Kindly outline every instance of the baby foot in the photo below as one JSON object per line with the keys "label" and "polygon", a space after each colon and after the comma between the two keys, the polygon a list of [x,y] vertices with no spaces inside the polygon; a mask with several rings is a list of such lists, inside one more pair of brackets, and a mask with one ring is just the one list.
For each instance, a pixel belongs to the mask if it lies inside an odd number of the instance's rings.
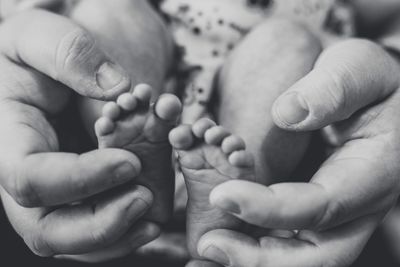
{"label": "baby foot", "polygon": [[172,146],[177,150],[180,166],[184,175],[188,191],[189,199],[187,209],[187,227],[188,247],[191,254],[194,258],[199,258],[197,250],[197,244],[202,235],[214,229],[228,229],[237,230],[244,226],[236,217],[222,212],[218,209],[211,206],[209,199],[210,192],[218,185],[232,179],[241,179],[255,181],[254,161],[252,155],[245,151],[245,144],[242,139],[231,134],[221,126],[217,126],[213,121],[206,119],[201,119],[192,126],[183,125],[176,128],[170,132],[169,137]]}
{"label": "baby foot", "polygon": [[146,84],[136,85],[133,93],[126,93],[121,95],[116,102],[109,102],[103,107],[102,116],[95,124],[95,130],[100,148],[122,148],[132,152],[141,159],[142,167],[142,173],[134,182],[147,187],[153,192],[154,198],[153,206],[145,217],[150,220],[161,223],[165,223],[171,214],[173,205],[173,193],[174,189],[173,176],[173,172],[171,160],[172,149],[168,141],[168,133],[174,127],[181,112],[181,104],[179,100],[176,96],[169,94],[165,94],[160,96],[154,106],[150,106],[150,101],[152,92],[152,88]]}

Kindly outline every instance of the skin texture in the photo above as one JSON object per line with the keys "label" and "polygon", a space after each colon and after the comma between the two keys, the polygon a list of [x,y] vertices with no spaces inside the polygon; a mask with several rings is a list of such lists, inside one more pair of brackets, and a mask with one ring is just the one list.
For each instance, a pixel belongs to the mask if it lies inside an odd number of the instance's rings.
{"label": "skin texture", "polygon": [[[360,44],[360,42],[353,43],[350,47],[346,47],[342,50],[335,50],[334,56],[327,60],[335,64],[328,65],[330,64],[323,65],[329,70],[332,69],[333,73],[337,73],[340,69],[344,70],[342,64],[339,69],[334,67],[339,65],[338,64],[337,60],[334,59],[345,54],[344,52],[348,50],[351,51],[349,58],[356,62],[355,66],[361,67],[370,66],[377,66],[377,68],[370,68],[371,72],[376,74],[382,79],[378,79],[377,84],[373,83],[375,88],[381,88],[389,86],[394,88],[390,78],[384,75],[388,73],[392,74],[393,69],[397,68],[387,68],[391,64],[385,65],[387,64],[377,64],[377,62],[382,62],[378,60],[383,58],[381,52],[377,53],[377,51],[381,51],[379,49],[375,49],[373,45],[368,45],[369,48],[365,50],[360,48],[365,48],[365,44],[363,40]],[[331,236],[330,238],[323,240],[319,243],[323,249],[323,251],[330,251],[324,255],[324,253],[318,253],[314,250],[308,250],[309,254],[303,254],[308,256],[303,258],[305,262],[308,261],[308,265],[305,263],[305,266],[310,266],[313,260],[317,257],[328,266],[331,266],[327,264],[329,263],[333,266],[342,266],[339,264],[345,264],[350,261],[357,255],[357,251],[362,247],[362,243],[368,237],[368,236],[375,226],[375,223],[369,223],[367,219],[362,221],[362,223],[353,225],[353,229],[361,229],[361,231],[356,232],[355,236],[363,237],[362,238],[354,239],[358,245],[347,247],[342,247],[346,249],[349,248],[348,251],[340,251],[337,253],[332,253],[332,246],[329,250],[326,245],[330,239],[336,242],[331,243],[334,244],[333,248],[337,247],[338,241],[340,245],[344,243],[348,243],[349,239],[348,241],[345,237],[347,235],[336,235],[339,237],[335,239]],[[369,112],[362,111],[364,112],[358,112],[358,116],[359,120],[353,120],[352,122],[356,121],[360,122],[361,125],[365,124],[367,127],[366,128],[373,132],[376,132],[376,129],[381,130],[382,126],[386,126],[389,125],[394,127],[390,129],[383,127],[386,132],[392,133],[388,136],[387,136],[389,140],[384,141],[392,144],[396,144],[396,140],[398,140],[398,136],[396,134],[396,130],[395,128],[397,124],[398,126],[398,122],[395,118],[388,116],[395,111],[398,106],[396,99],[395,94],[391,95],[392,94],[386,92],[384,96],[391,96],[387,98],[380,96],[376,97],[376,102],[372,110],[370,106],[367,110]],[[15,218],[19,217],[19,221],[12,220],[13,224],[18,226],[20,232],[30,233],[34,233],[37,235],[30,237],[33,239],[26,239],[27,242],[33,241],[39,237],[42,232],[40,229],[44,228],[48,228],[55,221],[48,219],[56,214],[48,214],[47,220],[36,220],[35,214],[37,214],[37,210],[32,210],[31,209],[32,213],[24,213],[25,209],[19,209],[17,205],[13,202],[11,198],[8,197],[6,193],[2,193],[3,199],[4,204],[6,205],[7,209],[13,211],[17,211],[13,215],[12,212],[9,212],[10,216]],[[338,99],[345,102],[349,102],[348,107],[353,105],[357,107],[357,111],[360,107],[364,107],[366,102],[370,103],[371,101],[371,97],[367,102],[364,97],[365,96],[372,96],[367,94],[373,90],[372,86],[364,86],[362,91],[355,89],[360,88],[354,84],[349,84],[351,85],[346,86],[346,94],[340,95],[334,95]],[[333,121],[340,120],[347,116],[351,116],[355,110],[346,110],[345,115],[341,114],[337,114],[341,111],[341,106],[330,107],[332,98],[328,97],[319,99],[319,105],[322,107],[330,108],[330,112],[326,112],[326,109],[320,110],[316,113],[322,117],[326,115],[326,120],[320,120],[317,122],[318,126],[312,126],[317,128],[322,126],[326,124],[330,124]],[[391,199],[398,195],[392,191],[397,191],[397,187],[394,181],[387,182],[389,183],[382,182],[382,179],[378,179],[380,182],[378,187],[373,186],[370,189],[366,188],[366,195],[370,195],[375,197],[379,199],[378,195],[389,195],[389,197],[383,199]],[[1,80],[5,88],[17,80],[11,77],[18,77],[19,79],[27,76],[22,76],[21,72],[17,72],[19,75],[14,76],[10,74],[13,72],[8,72],[9,69],[21,71],[21,68],[17,67],[8,61],[2,61],[1,68],[4,75]],[[6,92],[2,91],[2,101],[4,101],[3,94],[7,96],[7,103],[11,98],[11,107],[17,107],[20,106],[16,100],[26,99],[28,96],[25,90],[13,90],[12,98],[9,94],[11,90]],[[335,139],[330,140],[341,139],[345,144],[349,137],[349,132],[353,133],[356,131],[351,131],[352,129],[349,131],[336,131],[334,135],[330,135]],[[361,206],[368,208],[371,206],[369,201],[368,203],[364,202],[360,199],[350,201],[346,206],[358,208]],[[36,106],[36,105],[40,107],[44,103],[44,106],[49,107],[54,104],[59,105],[56,101],[47,102],[49,103],[44,102],[37,102],[35,101],[41,98],[35,98],[34,105],[30,101],[29,106]],[[387,162],[394,162],[397,156],[393,151],[393,147],[392,146],[388,148],[389,153],[386,154],[387,158]],[[354,70],[354,81],[363,81],[365,78],[365,71],[358,72]],[[13,142],[9,135],[1,141],[5,145],[10,142],[15,148],[15,144],[21,142],[21,140],[27,140],[24,138],[18,138],[18,142]],[[319,95],[318,90],[319,86],[312,86],[313,91],[309,93],[308,98],[312,99],[314,97]],[[15,118],[20,116],[19,115],[10,119],[9,117],[10,113],[8,108],[10,107],[9,105],[4,105],[4,107],[8,107],[4,111],[4,118],[8,118],[12,123],[12,121],[16,122]],[[273,251],[273,254],[268,255],[267,259],[270,261],[274,260],[272,256],[277,254],[277,259],[279,258],[281,263],[282,257],[278,258],[280,254],[278,253],[282,251],[278,247],[278,250]],[[22,229],[19,225],[21,218],[25,218],[25,221],[30,221],[33,223],[26,225],[26,229]],[[328,79],[325,82],[322,87],[326,85],[331,85],[335,84],[335,86],[339,89],[344,85],[340,85],[342,84],[336,85],[333,81]],[[322,81],[318,80],[317,81],[315,77],[310,79],[309,84],[314,84],[321,85]],[[41,38],[36,37],[35,39],[25,38],[24,42],[32,44],[32,40],[40,40],[43,36],[39,37]],[[376,178],[375,172],[367,172],[365,177]],[[252,201],[259,206],[259,195],[252,197]],[[378,208],[375,210],[386,210],[381,207],[382,202],[378,201],[380,204],[371,205]],[[40,90],[41,94],[35,94],[38,96],[45,98],[47,95],[47,89],[44,94],[43,90]],[[389,166],[389,172],[396,176],[396,172],[393,166]],[[359,55],[360,51],[363,59],[368,59],[365,61],[359,60],[359,58],[354,58],[354,55]],[[257,259],[262,251],[252,250],[257,254],[251,254]],[[371,179],[366,182],[367,183],[362,182],[358,183],[356,181],[357,186],[360,184],[373,184]],[[339,189],[337,195],[340,197],[337,199],[342,199],[342,193],[347,193],[340,190]],[[6,129],[11,126],[7,120],[2,120],[8,122],[3,125],[5,130]],[[347,196],[356,192],[357,191],[349,190],[351,192],[343,195]],[[85,91],[79,91],[83,94],[91,95],[90,93],[84,90]],[[239,251],[244,255],[244,248],[240,247]],[[12,134],[18,136],[18,132],[21,133],[20,128],[20,129]],[[33,76],[38,77],[36,72],[30,72]],[[48,62],[48,65],[54,68],[52,64],[52,60]],[[332,119],[332,114],[338,115],[336,119]],[[48,241],[48,236],[45,235],[41,237]],[[380,155],[376,157],[380,159],[376,162],[382,162]],[[31,24],[24,21],[23,25],[25,26]],[[303,128],[297,126],[296,130],[302,130]],[[354,189],[356,187],[351,184],[350,189]],[[285,193],[282,193],[282,199],[285,199]],[[105,255],[104,251],[99,251],[101,255]],[[74,77],[69,77],[71,78],[65,80],[72,81]],[[4,35],[8,37],[1,40],[8,40],[9,35]],[[22,29],[17,27],[16,32],[23,32],[17,29]],[[89,258],[91,257],[86,255],[81,258]],[[243,187],[243,184],[239,183],[238,187]],[[254,215],[242,215],[250,218],[250,217]],[[37,81],[43,81],[47,79],[38,79]],[[14,89],[16,88],[23,89],[23,87],[19,87],[15,86]],[[299,214],[305,210],[299,209]],[[367,53],[367,57],[365,53],[366,50],[372,53]],[[89,228],[87,228],[82,232],[87,232]],[[40,19],[36,18],[37,19],[32,21],[40,21]],[[35,228],[40,224],[41,228]],[[40,27],[41,31],[46,28]],[[36,53],[38,50],[31,49]],[[80,233],[80,231],[76,231],[76,228],[74,228],[74,232],[75,231]],[[25,115],[21,116],[26,118],[26,113],[24,113]],[[389,186],[382,187],[383,184],[387,185]],[[235,265],[240,266],[239,263],[235,263]],[[54,170],[54,164],[51,164],[51,165]],[[392,203],[390,200],[385,203]],[[43,14],[41,14],[40,18],[43,18]],[[39,70],[43,72],[43,67]],[[394,77],[398,76],[395,73],[393,76]],[[36,116],[34,121],[38,121]],[[260,223],[258,224],[263,224],[260,218]],[[288,127],[285,123],[284,128]],[[336,141],[331,143],[338,144]],[[374,131],[372,126],[376,127]],[[27,18],[32,19],[29,15]],[[309,120],[308,123],[312,122],[312,120]],[[265,191],[261,190],[264,195]],[[75,90],[79,90],[79,88],[75,88]],[[7,162],[10,162],[9,159],[8,157]],[[63,162],[65,162],[65,158],[63,158]],[[49,173],[46,169],[45,173]],[[247,219],[253,221],[255,219]],[[244,241],[247,239],[242,237]],[[266,253],[265,249],[262,253]],[[351,253],[347,253],[350,251],[354,251]],[[50,87],[55,88],[55,85]],[[61,30],[59,27],[57,31]],[[352,69],[357,68],[353,66]],[[235,251],[233,249],[232,255]],[[50,24],[54,24],[54,21]],[[43,42],[46,44],[49,42]],[[360,75],[361,72],[364,75]],[[338,90],[339,93],[342,90]],[[366,116],[360,116],[364,114]],[[357,126],[360,124],[354,124]],[[73,167],[69,168],[73,170]],[[238,244],[232,242],[232,244]],[[124,248],[128,248],[125,245]],[[287,256],[287,253],[283,254]],[[285,256],[284,259],[288,259]],[[32,80],[27,79],[31,82]],[[307,123],[305,126],[304,127],[307,127]],[[2,162],[5,163],[4,159]],[[266,260],[265,256],[263,259]],[[18,99],[13,99],[15,97]],[[378,114],[381,116],[376,116]],[[106,151],[110,153],[111,151]],[[14,163],[11,162],[13,166]],[[375,190],[378,188],[380,190]],[[386,204],[382,206],[387,206]],[[352,116],[354,119],[355,116]],[[29,66],[27,69],[29,70]],[[64,186],[60,188],[64,188]],[[348,213],[352,213],[351,211]],[[43,248],[39,249],[42,250]],[[3,146],[1,147],[7,147]],[[37,164],[34,165],[37,166]],[[247,191],[243,190],[245,192]],[[286,195],[289,196],[289,194]],[[362,242],[359,242],[361,240]]]}
{"label": "skin texture", "polygon": [[244,224],[238,219],[211,206],[208,199],[211,191],[215,186],[224,182],[235,179],[240,179],[254,181],[255,179],[254,161],[253,156],[245,151],[245,144],[242,138],[232,135],[230,132],[207,119],[201,119],[191,126],[183,125],[171,131],[170,136],[170,142],[177,151],[179,159],[179,165],[183,173],[188,191],[189,198],[187,208],[187,244],[192,257],[194,258],[201,259],[197,251],[197,244],[201,236],[211,230],[219,228],[237,230],[244,230]]}
{"label": "skin texture", "polygon": [[172,178],[174,174],[171,167],[171,162],[172,148],[168,141],[168,136],[169,132],[176,124],[181,113],[182,105],[180,101],[176,96],[169,94],[163,94],[157,100],[154,107],[150,107],[150,100],[152,92],[152,88],[146,84],[136,85],[132,93],[127,93],[123,94],[117,98],[116,102],[109,102],[103,108],[102,117],[96,122],[95,127],[99,145],[101,149],[116,147],[122,148],[133,153],[139,157],[142,163],[142,170],[135,182],[144,186],[152,190],[154,197],[153,205],[144,218],[150,220],[160,223],[166,223],[169,219],[171,215],[173,206],[174,186]]}
{"label": "skin texture", "polygon": [[[106,1],[89,0],[80,2],[70,14],[71,18],[79,23],[95,35],[96,40],[113,59],[121,64],[131,78],[132,91],[134,86],[140,83],[150,84],[152,90],[150,94],[153,100],[162,92],[172,53],[172,43],[160,19],[148,2],[141,0],[132,1],[128,0]],[[161,223],[165,223],[171,215],[173,202],[173,171],[171,165],[171,149],[169,145],[160,143],[159,152],[155,147],[146,152],[144,148],[124,146],[128,151],[133,152],[140,158],[144,168],[139,183],[148,185],[156,197],[153,207],[147,217],[150,220]],[[86,98],[82,98],[80,102],[81,113],[87,130],[93,135],[93,128],[94,122],[100,115],[104,103]],[[117,142],[108,142],[107,147],[119,147]],[[149,16],[148,23],[144,24],[143,16]],[[166,163],[155,167],[152,163],[161,162]],[[148,180],[154,180],[149,185]],[[116,11],[111,13],[110,9]]]}
{"label": "skin texture", "polygon": [[[269,236],[255,238],[231,231],[218,230],[207,233],[200,241],[198,246],[199,254],[220,264],[234,266],[262,266],[266,265],[295,266],[348,266],[356,259],[371,235],[391,206],[395,204],[399,193],[398,167],[397,160],[399,153],[398,107],[400,99],[398,89],[400,85],[399,76],[399,63],[389,54],[379,46],[369,41],[358,39],[353,39],[332,46],[321,55],[314,70],[294,85],[273,104],[274,122],[282,128],[293,131],[306,131],[324,128],[323,132],[327,142],[336,148],[335,153],[331,155],[314,175],[309,183],[284,183],[267,187],[240,181],[230,181],[215,188],[209,197],[211,203],[247,222],[266,228],[301,229],[295,238],[279,239]],[[301,119],[284,110],[288,107],[286,96],[294,92],[298,93],[306,105],[308,114]],[[231,210],[227,204],[234,202],[239,208],[240,212]],[[281,257],[289,253],[292,257]],[[216,255],[227,255],[220,258]]]}
{"label": "skin texture", "polygon": [[272,105],[278,96],[284,92],[298,80],[310,71],[321,51],[320,42],[309,31],[296,23],[286,20],[270,19],[253,30],[234,51],[224,66],[219,80],[218,101],[216,108],[216,115],[220,124],[242,137],[245,141],[250,152],[255,155],[256,163],[257,181],[266,184],[274,183],[285,180],[295,168],[302,157],[309,142],[309,134],[302,134],[292,133],[279,129],[273,121],[271,111]]}
{"label": "skin texture", "polygon": [[[216,175],[212,172],[224,167],[219,165],[204,166],[200,167],[196,165],[196,171],[182,167],[188,189],[189,200],[187,218],[188,240],[189,250],[194,258],[200,259],[196,245],[201,235],[213,229],[244,229],[244,225],[232,217],[221,214],[219,210],[211,208],[208,198],[211,189],[221,183],[230,179],[243,179],[268,184],[285,180],[296,167],[306,150],[310,135],[306,134],[289,133],[281,130],[274,124],[271,112],[272,105],[275,99],[297,81],[311,70],[321,50],[321,46],[317,38],[312,35],[309,31],[296,23],[285,20],[271,19],[262,24],[249,34],[241,44],[235,49],[222,70],[219,81],[218,102],[215,107],[218,121],[229,130],[219,129],[219,134],[226,134],[231,131],[244,138],[249,153],[255,155],[255,169],[252,178],[245,175],[236,175],[215,179]],[[214,152],[204,149],[205,158],[215,159]],[[187,151],[181,155],[200,153],[197,148]],[[190,163],[201,161],[201,158],[194,158]],[[211,172],[203,176],[201,172]]]}
{"label": "skin texture", "polygon": [[[64,141],[59,139],[49,119],[53,121],[61,118],[61,113],[67,109],[73,91],[83,96],[100,100],[110,100],[130,89],[131,79],[123,68],[109,58],[89,32],[67,18],[39,10],[33,10],[24,12],[9,19],[0,26],[1,43],[0,48],[1,89],[0,94],[3,137],[0,143],[5,154],[0,158],[1,172],[0,178],[2,202],[12,225],[33,252],[41,256],[59,255],[59,257],[84,261],[103,261],[128,254],[157,237],[161,231],[156,224],[137,222],[153,203],[152,191],[140,186],[126,186],[118,192],[113,192],[72,207],[59,205],[87,198],[133,180],[142,167],[138,158],[127,151],[116,149],[89,152],[82,155],[61,152],[59,143]],[[157,29],[164,29],[160,20],[155,20],[146,14],[147,6],[137,6],[144,9],[141,16]],[[105,64],[114,67],[108,74],[99,68]]]}
{"label": "skin texture", "polygon": [[[164,90],[164,83],[170,68],[172,54],[172,40],[168,33],[164,24],[159,16],[145,0],[136,0],[132,1],[126,0],[109,1],[103,0],[86,0],[77,4],[71,12],[70,17],[90,32],[95,38],[97,43],[103,48],[106,53],[123,67],[126,71],[131,80],[130,89],[141,83],[145,83],[149,85],[153,88],[152,97],[154,101]],[[81,112],[87,129],[94,138],[93,126],[95,121],[100,117],[102,108],[104,103],[85,98],[80,100]],[[111,10],[118,10],[118,12],[108,12]]]}

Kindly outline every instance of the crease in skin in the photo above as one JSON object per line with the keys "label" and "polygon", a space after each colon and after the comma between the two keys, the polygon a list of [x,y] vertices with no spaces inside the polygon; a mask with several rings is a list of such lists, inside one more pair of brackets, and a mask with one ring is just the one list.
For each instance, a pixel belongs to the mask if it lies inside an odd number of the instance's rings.
{"label": "crease in skin", "polygon": [[[108,109],[106,104],[102,112],[102,116],[96,123],[95,127],[100,147],[105,148],[122,148],[137,155],[141,160],[143,169],[136,182],[147,187],[153,192],[155,199],[151,209],[145,216],[149,220],[160,223],[165,223],[169,217],[172,210],[172,201],[174,184],[173,179],[173,171],[171,166],[172,156],[172,149],[168,142],[168,132],[174,125],[168,123],[159,118],[172,118],[168,121],[176,121],[181,109],[181,104],[177,97],[169,94],[165,94],[159,97],[155,108],[150,108],[150,101],[153,88],[145,84],[141,84],[136,86],[132,93],[127,93],[120,96],[116,102],[109,102]],[[152,141],[154,136],[159,137],[166,140],[155,144]],[[121,114],[116,117],[115,114]]]}
{"label": "crease in skin", "polygon": [[[53,129],[48,123],[45,119],[45,113],[40,109],[29,104],[13,100],[8,100],[9,104],[8,107],[15,106],[15,108],[10,109],[16,111],[18,115],[14,118],[15,120],[9,122],[13,124],[9,127],[24,128],[29,130],[24,133],[29,133],[31,137],[37,135],[36,141],[41,141],[40,143],[36,143],[32,146],[30,146],[30,150],[24,151],[26,155],[52,151],[54,152],[59,150],[59,144],[56,135]],[[46,133],[42,131],[45,130],[47,129]]]}
{"label": "crease in skin", "polygon": [[[229,214],[226,214],[216,207],[212,206],[209,199],[209,194],[214,187],[219,184],[232,179],[246,179],[248,175],[252,170],[252,160],[248,159],[249,155],[244,153],[245,143],[241,138],[237,138],[229,145],[232,149],[228,147],[227,151],[234,150],[230,153],[223,153],[222,146],[223,141],[234,136],[206,118],[195,123],[192,127],[180,126],[170,132],[170,141],[174,148],[176,148],[179,156],[179,163],[184,176],[189,197],[187,209],[187,240],[190,253],[193,258],[201,258],[196,250],[197,243],[202,235],[210,230],[222,228],[235,229],[243,228],[245,224],[235,217]],[[243,153],[244,157],[238,157],[239,161],[235,164],[230,163],[230,155],[240,151]],[[191,145],[187,142],[191,139]]]}

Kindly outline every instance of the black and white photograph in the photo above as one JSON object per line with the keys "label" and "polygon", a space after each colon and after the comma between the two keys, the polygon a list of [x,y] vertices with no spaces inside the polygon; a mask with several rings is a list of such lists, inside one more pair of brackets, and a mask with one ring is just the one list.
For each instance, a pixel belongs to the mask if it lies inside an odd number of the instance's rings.
{"label": "black and white photograph", "polygon": [[400,267],[400,0],[0,0],[0,266],[85,267]]}

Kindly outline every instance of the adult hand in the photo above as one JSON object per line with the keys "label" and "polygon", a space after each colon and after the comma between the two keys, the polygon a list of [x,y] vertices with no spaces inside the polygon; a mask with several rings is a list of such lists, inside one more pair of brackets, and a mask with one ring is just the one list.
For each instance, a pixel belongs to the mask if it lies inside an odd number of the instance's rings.
{"label": "adult hand", "polygon": [[[327,49],[321,56],[312,72],[297,83],[287,92],[277,99],[273,108],[274,119],[277,125],[289,131],[308,131],[322,129],[329,144],[335,146],[335,153],[328,158],[308,183],[292,183],[278,184],[268,187],[243,181],[231,181],[216,187],[209,197],[212,204],[252,224],[269,229],[300,230],[293,238],[262,237],[255,238],[227,230],[216,230],[206,234],[200,241],[198,247],[199,253],[207,259],[226,266],[244,267],[259,266],[290,266],[303,267],[322,266],[333,267],[350,265],[358,256],[380,221],[395,202],[399,194],[400,122],[400,72],[399,63],[386,51],[374,43],[365,40],[355,39],[339,43]],[[197,266],[194,261],[191,266]]]}
{"label": "adult hand", "polygon": [[[1,131],[0,146],[2,150],[0,157],[0,171],[1,197],[11,223],[33,252],[41,256],[66,255],[76,255],[67,257],[90,261],[100,255],[105,259],[122,256],[158,237],[159,227],[153,224],[137,221],[152,203],[152,193],[144,187],[128,185],[122,190],[103,197],[82,202],[81,200],[93,196],[134,180],[141,167],[139,159],[132,154],[122,150],[114,149],[99,150],[80,155],[59,152],[59,141],[51,122],[64,110],[74,91],[83,96],[101,100],[113,99],[122,92],[130,89],[130,79],[121,67],[109,59],[97,46],[90,34],[66,18],[44,11],[32,10],[10,18],[0,25],[0,111]],[[69,205],[78,201],[82,204]]]}

